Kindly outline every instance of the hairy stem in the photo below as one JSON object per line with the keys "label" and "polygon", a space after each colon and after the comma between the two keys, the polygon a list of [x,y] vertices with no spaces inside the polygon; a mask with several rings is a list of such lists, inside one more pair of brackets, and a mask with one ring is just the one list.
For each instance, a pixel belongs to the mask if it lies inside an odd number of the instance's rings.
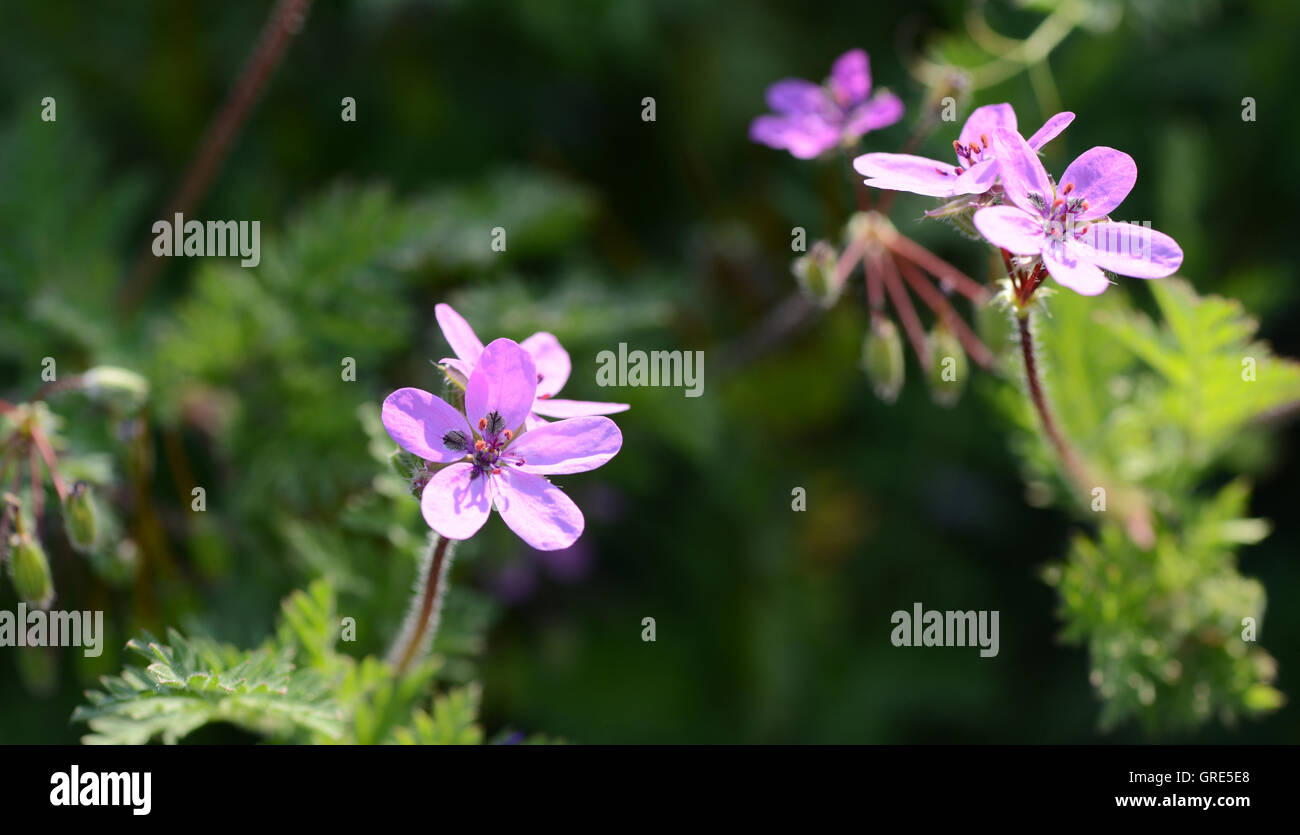
{"label": "hairy stem", "polygon": [[412,662],[430,648],[437,631],[443,597],[446,587],[444,580],[451,561],[450,539],[435,535],[436,542],[431,549],[430,555],[422,561],[421,578],[405,626],[389,653],[389,661],[394,664],[396,674],[400,679]]}
{"label": "hairy stem", "polygon": [[1026,379],[1031,400],[1038,414],[1044,430],[1061,461],[1070,481],[1079,489],[1086,490],[1091,482],[1087,470],[1058,427],[1045,396],[1039,374],[1030,322],[1030,312],[1026,309],[1020,311],[1016,316]]}

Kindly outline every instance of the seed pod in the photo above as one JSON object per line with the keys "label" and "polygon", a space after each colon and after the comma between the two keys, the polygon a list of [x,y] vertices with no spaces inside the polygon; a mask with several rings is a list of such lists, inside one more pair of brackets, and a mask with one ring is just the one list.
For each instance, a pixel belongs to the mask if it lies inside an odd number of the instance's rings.
{"label": "seed pod", "polygon": [[83,554],[92,552],[97,544],[98,532],[95,504],[89,486],[84,482],[78,481],[70,490],[64,502],[64,514],[65,532],[69,541],[75,550]]}
{"label": "seed pod", "polygon": [[876,394],[882,401],[892,404],[897,398],[905,380],[905,360],[900,335],[892,320],[881,317],[873,321],[871,330],[864,339],[863,358],[864,368]]}
{"label": "seed pod", "polygon": [[837,280],[836,271],[837,253],[829,243],[822,239],[813,244],[809,252],[792,263],[792,270],[802,291],[811,299],[824,307],[832,307],[838,300],[844,283]]}
{"label": "seed pod", "polygon": [[27,534],[18,534],[13,537],[9,563],[10,577],[19,596],[25,603],[41,608],[47,607],[53,599],[53,585],[47,558],[43,549],[37,540]]}
{"label": "seed pod", "polygon": [[954,334],[942,324],[938,324],[930,334],[930,343],[932,347],[933,361],[929,375],[930,390],[935,403],[945,407],[951,407],[958,401],[966,385],[969,368],[966,355],[960,342]]}

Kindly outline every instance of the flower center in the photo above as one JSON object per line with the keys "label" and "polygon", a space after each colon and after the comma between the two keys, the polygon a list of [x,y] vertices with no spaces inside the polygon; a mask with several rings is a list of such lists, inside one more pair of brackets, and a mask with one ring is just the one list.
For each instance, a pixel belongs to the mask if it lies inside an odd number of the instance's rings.
{"label": "flower center", "polygon": [[513,432],[505,426],[505,422],[499,412],[494,411],[479,420],[473,440],[458,430],[449,431],[442,438],[443,445],[450,450],[466,452],[474,468],[470,479],[489,474],[500,474],[502,466],[506,464],[517,466],[525,463],[524,459],[507,453],[507,448],[515,436]]}

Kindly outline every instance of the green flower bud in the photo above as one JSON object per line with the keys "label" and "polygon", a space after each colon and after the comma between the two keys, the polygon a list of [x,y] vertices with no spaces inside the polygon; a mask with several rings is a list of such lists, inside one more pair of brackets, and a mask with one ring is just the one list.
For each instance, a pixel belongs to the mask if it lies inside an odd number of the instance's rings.
{"label": "green flower bud", "polygon": [[44,551],[37,540],[28,535],[22,534],[13,536],[9,562],[9,571],[11,579],[20,598],[28,604],[42,608],[48,606],[53,597],[53,584],[47,559]]}
{"label": "green flower bud", "polygon": [[844,283],[837,280],[836,269],[838,255],[833,247],[826,241],[820,240],[813,244],[809,252],[794,261],[792,265],[792,270],[802,291],[811,299],[824,307],[832,307],[838,300]]}
{"label": "green flower bud", "polygon": [[65,532],[69,541],[74,549],[84,554],[94,550],[98,537],[95,503],[89,487],[86,483],[78,481],[70,490],[64,502],[64,514]]}
{"label": "green flower bud", "polygon": [[863,358],[864,368],[876,394],[884,402],[893,403],[897,398],[905,380],[905,361],[901,339],[897,328],[891,320],[882,317],[873,322],[871,330],[864,339]]}
{"label": "green flower bud", "polygon": [[100,366],[90,369],[81,375],[83,389],[91,400],[102,403],[122,412],[131,413],[137,411],[147,399],[149,392],[148,381],[142,376],[126,369],[110,366]]}
{"label": "green flower bud", "polygon": [[940,323],[930,334],[930,342],[932,350],[933,360],[929,375],[930,388],[933,400],[938,404],[945,407],[951,407],[958,401],[966,385],[969,368],[966,355],[959,340],[950,330]]}

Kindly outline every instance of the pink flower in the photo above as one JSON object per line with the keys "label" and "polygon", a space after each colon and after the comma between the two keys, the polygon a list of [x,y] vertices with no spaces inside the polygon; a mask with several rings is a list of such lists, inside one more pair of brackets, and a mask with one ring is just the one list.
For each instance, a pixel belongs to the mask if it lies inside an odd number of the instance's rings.
{"label": "pink flower", "polygon": [[1172,238],[1147,226],[1110,222],[1108,215],[1132,190],[1138,171],[1131,156],[1110,147],[1093,147],[1069,165],[1057,185],[1050,179],[1034,149],[1016,131],[998,130],[991,141],[1000,165],[1004,193],[1009,204],[978,209],[973,218],[977,230],[993,244],[1019,256],[1040,256],[1043,266],[1058,283],[1084,295],[1100,295],[1110,284],[1102,270],[1145,279],[1160,278],[1173,274],[1183,262],[1183,251]]}
{"label": "pink flower", "polygon": [[[957,161],[956,165],[922,157],[905,154],[871,153],[860,156],[854,160],[854,169],[867,178],[866,185],[887,190],[904,191],[932,197],[951,197],[968,194],[983,194],[993,186],[999,172],[989,138],[998,130],[1016,131],[1017,125],[1016,114],[1008,103],[981,106],[972,112],[953,144]],[[1074,119],[1074,113],[1062,112],[1051,117],[1027,142],[1036,151],[1066,128]]]}
{"label": "pink flower", "polygon": [[770,86],[766,95],[767,103],[776,114],[760,116],[751,123],[749,134],[752,140],[776,149],[783,149],[800,159],[814,158],[838,145],[855,143],[863,134],[889,126],[903,118],[903,104],[894,94],[882,90],[871,96],[871,77],[867,52],[858,49],[847,52],[834,62],[830,77],[824,86],[801,79],[784,79]]}
{"label": "pink flower", "polygon": [[[531,357],[537,370],[536,399],[532,405],[527,418],[527,428],[531,429],[546,423],[540,416],[559,418],[612,414],[628,410],[631,406],[622,403],[579,401],[554,398],[570,376],[572,366],[569,356],[556,337],[548,332],[537,332],[519,344]],[[462,385],[468,381],[483,350],[483,345],[467,321],[447,304],[437,304],[435,314],[440,327],[457,358],[444,358],[441,363],[450,369]]]}
{"label": "pink flower", "polygon": [[407,451],[432,463],[447,465],[435,473],[424,488],[420,505],[428,526],[444,537],[463,541],[479,531],[494,506],[508,526],[529,545],[539,550],[559,550],[573,545],[586,525],[581,511],[564,492],[542,476],[581,472],[601,467],[620,450],[623,436],[612,420],[597,416],[584,416],[524,429],[539,386],[533,357],[516,342],[500,338],[479,351],[465,391],[465,415],[429,392],[407,387],[390,394],[383,404],[382,421],[391,438]]}

